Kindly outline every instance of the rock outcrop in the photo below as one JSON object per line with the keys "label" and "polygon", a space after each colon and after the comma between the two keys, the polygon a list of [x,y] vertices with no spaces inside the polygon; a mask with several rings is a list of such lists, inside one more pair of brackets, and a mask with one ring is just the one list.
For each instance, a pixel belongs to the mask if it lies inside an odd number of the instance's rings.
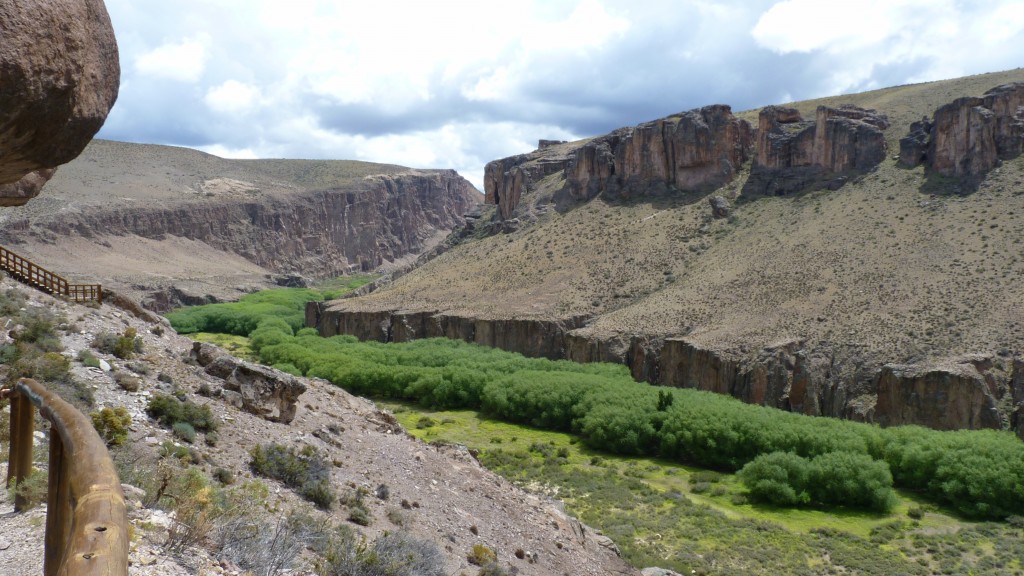
{"label": "rock outcrop", "polygon": [[42,188],[54,174],[56,170],[55,168],[51,168],[33,171],[27,174],[19,180],[11,183],[0,185],[0,206],[4,207],[15,206],[21,206],[38,195]]}
{"label": "rock outcrop", "polygon": [[[0,36],[4,40],[0,56],[3,84],[0,94],[0,185],[17,182],[30,173],[55,167],[77,157],[102,125],[117,97],[120,75],[117,47],[109,17],[102,0],[0,0]],[[24,183],[0,193],[14,192],[3,205],[24,204],[38,188],[33,183]]]}
{"label": "rock outcrop", "polygon": [[931,121],[926,118],[911,125],[910,134],[901,140],[900,162],[911,167],[921,164],[941,175],[969,180],[979,178],[997,166],[1000,161],[1019,156],[1024,148],[1024,83],[1017,82],[992,88],[981,97],[968,97],[960,98],[937,109]]}
{"label": "rock outcrop", "polygon": [[306,386],[301,380],[291,375],[269,367],[240,360],[210,344],[195,342],[190,356],[200,365],[204,367],[207,374],[222,379],[224,383],[222,393],[226,400],[246,411],[271,421],[289,424],[294,418],[297,411],[297,401],[300,395],[306,391]]}
{"label": "rock outcrop", "polygon": [[565,176],[561,187],[573,200],[584,201],[603,193],[622,198],[678,192],[702,192],[714,189],[731,180],[752,152],[752,130],[748,122],[735,117],[727,105],[711,105],[633,127],[623,128],[573,147],[550,144],[532,153],[493,161],[485,167],[485,202],[498,205],[501,218],[511,218],[524,193],[533,189],[540,180],[560,172]]}
{"label": "rock outcrop", "polygon": [[887,117],[872,110],[846,105],[838,108],[818,106],[814,121],[805,120],[796,109],[774,106],[766,107],[760,111],[757,135],[757,151],[744,192],[765,195],[785,195],[802,190],[815,183],[824,182],[831,190],[840,187],[849,175],[869,171],[886,157],[887,147],[883,132],[889,125]]}
{"label": "rock outcrop", "polygon": [[915,424],[943,430],[989,428],[1002,429],[1002,421],[996,405],[996,400],[984,377],[973,364],[965,363],[945,368],[924,368],[916,366],[887,365],[883,367],[878,377],[878,396],[875,413],[877,421],[884,426]]}

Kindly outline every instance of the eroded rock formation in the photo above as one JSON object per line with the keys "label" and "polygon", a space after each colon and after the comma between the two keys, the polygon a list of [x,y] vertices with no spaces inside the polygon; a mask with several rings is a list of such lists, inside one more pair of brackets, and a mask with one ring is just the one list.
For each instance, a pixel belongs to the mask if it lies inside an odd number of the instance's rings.
{"label": "eroded rock formation", "polygon": [[0,0],[0,36],[4,44],[0,52],[0,68],[3,78],[0,93],[0,185],[20,182],[12,188],[0,188],[0,195],[7,196],[2,205],[19,205],[31,198],[48,176],[37,175],[29,182],[21,181],[27,174],[51,168],[67,162],[77,156],[100,128],[117,97],[120,73],[117,48],[111,24],[102,0]]}
{"label": "eroded rock formation", "polygon": [[999,86],[988,91],[981,97],[964,97],[938,108],[930,121],[926,118],[912,125],[909,134],[900,141],[900,160],[902,164],[913,167],[923,163],[931,170],[944,176],[968,179],[979,178],[998,165],[999,161],[1019,156],[1024,148],[1024,82]]}
{"label": "eroded rock formation", "polygon": [[887,147],[883,132],[889,125],[887,117],[872,110],[847,105],[837,108],[818,106],[814,121],[805,120],[796,109],[774,106],[766,107],[760,111],[757,135],[757,151],[744,193],[769,195],[783,195],[799,191],[816,182],[826,182],[829,188],[836,189],[844,183],[846,175],[868,171],[878,165],[886,156]]}
{"label": "eroded rock formation", "polygon": [[306,389],[305,384],[296,377],[272,368],[240,360],[212,345],[200,342],[195,342],[190,356],[205,368],[206,373],[223,380],[223,388],[222,395],[231,403],[246,411],[268,420],[288,424],[294,419],[297,409],[297,400]]}
{"label": "eroded rock formation", "polygon": [[752,130],[748,122],[735,117],[727,105],[712,105],[632,127],[620,129],[566,151],[565,146],[549,145],[532,153],[498,160],[488,164],[485,170],[485,202],[498,205],[501,218],[510,218],[523,195],[543,179],[553,174],[562,173],[564,177],[563,189],[575,200],[588,200],[603,192],[615,197],[664,194],[674,191],[708,191],[731,180],[752,152]]}

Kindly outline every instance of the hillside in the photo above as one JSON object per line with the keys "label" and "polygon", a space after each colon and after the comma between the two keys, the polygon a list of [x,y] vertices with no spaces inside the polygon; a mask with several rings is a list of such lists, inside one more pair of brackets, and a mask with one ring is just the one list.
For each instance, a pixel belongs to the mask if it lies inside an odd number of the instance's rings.
{"label": "hillside", "polygon": [[[398,340],[433,335],[459,337],[536,355],[583,360],[604,359],[628,363],[637,379],[727,392],[750,401],[806,412],[893,423],[916,422],[943,428],[1010,426],[1012,406],[1013,358],[1024,352],[1024,262],[1019,254],[1024,235],[1024,158],[1011,159],[972,182],[898,165],[894,158],[913,123],[962,96],[978,96],[995,86],[1024,80],[1024,70],[1010,71],[791,104],[805,116],[813,119],[817,106],[851,104],[888,116],[885,159],[874,168],[839,182],[780,196],[752,194],[751,161],[735,165],[732,180],[713,190],[636,192],[627,187],[584,199],[576,187],[586,180],[566,181],[605,142],[623,142],[621,131],[596,140],[559,144],[499,162],[488,198],[501,206],[483,216],[499,223],[468,230],[454,249],[363,297],[335,302],[309,315],[323,333],[346,332],[369,338]],[[714,218],[708,199],[718,194],[733,204],[729,218]],[[757,123],[758,111],[746,111],[736,117]],[[630,133],[634,142],[648,132],[646,123]],[[502,205],[509,197],[504,186],[516,191],[514,207]]]}
{"label": "hillside", "polygon": [[397,265],[434,245],[462,221],[462,215],[479,201],[479,193],[464,179],[451,170],[416,170],[397,166],[351,161],[301,160],[229,160],[183,148],[95,140],[77,159],[59,169],[41,195],[22,207],[0,210],[0,243],[78,282],[99,281],[146,303],[151,308],[161,311],[182,303],[228,298],[273,284],[274,276],[300,275],[315,279]]}
{"label": "hillside", "polygon": [[[0,283],[0,319],[17,332],[30,311],[49,326],[64,351],[66,374],[46,376],[46,384],[77,404],[86,413],[123,407],[131,418],[124,445],[110,449],[125,488],[133,534],[130,558],[132,574],[162,576],[204,573],[268,573],[269,559],[290,559],[277,567],[311,575],[314,558],[304,547],[287,552],[302,531],[292,526],[285,529],[279,519],[305,514],[322,530],[342,524],[371,544],[388,531],[415,538],[437,554],[446,574],[479,572],[467,559],[476,544],[495,551],[500,568],[538,575],[637,573],[613,552],[614,545],[564,512],[559,502],[527,493],[482,466],[463,446],[424,443],[407,435],[391,414],[324,381],[304,378],[298,383],[306,389],[294,403],[296,414],[289,424],[262,417],[232,403],[231,384],[196,363],[193,342],[160,323],[146,323],[110,305],[84,306],[59,300],[4,279]],[[283,483],[254,474],[250,465],[252,448],[273,442],[289,447],[315,449],[328,463],[327,480],[340,499],[326,512],[313,508]],[[12,576],[42,573],[45,507],[15,515],[9,493],[0,495],[0,573]],[[225,533],[237,529],[240,518],[206,509],[208,523],[189,515],[187,502],[202,505],[201,497],[241,490],[255,479],[270,487],[261,498],[247,492],[251,508],[241,519],[269,531],[276,548],[264,542],[265,550],[223,547]],[[209,408],[220,429],[189,442],[146,414],[153,398],[171,394]],[[130,360],[94,348],[93,344],[105,334],[122,334],[127,327],[136,330],[139,341]],[[182,493],[175,487],[190,470],[199,470],[207,479],[206,489]],[[267,369],[264,379],[249,383],[264,387],[289,376]],[[38,432],[37,467],[46,468],[45,434]],[[93,353],[95,366],[85,366],[83,351]],[[367,514],[358,521],[348,520],[357,507]],[[5,363],[0,372],[7,379],[15,368]],[[3,348],[14,348],[5,331]],[[161,489],[160,478],[173,479]],[[0,470],[6,470],[6,458],[0,461]],[[181,535],[195,529],[195,538]]]}

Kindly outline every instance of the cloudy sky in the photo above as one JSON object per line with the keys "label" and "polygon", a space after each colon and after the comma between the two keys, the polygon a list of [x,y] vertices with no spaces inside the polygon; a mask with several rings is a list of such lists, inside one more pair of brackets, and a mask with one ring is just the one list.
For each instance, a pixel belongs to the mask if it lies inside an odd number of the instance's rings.
{"label": "cloudy sky", "polygon": [[323,158],[371,160],[417,167],[455,168],[480,188],[485,162],[534,149],[539,138],[577,139],[712,103],[727,103],[738,111],[764,105],[1024,66],[1024,3],[1019,0],[720,0],[451,0],[334,0],[105,0],[120,46],[122,73],[120,96],[99,138],[188,146],[226,157]]}

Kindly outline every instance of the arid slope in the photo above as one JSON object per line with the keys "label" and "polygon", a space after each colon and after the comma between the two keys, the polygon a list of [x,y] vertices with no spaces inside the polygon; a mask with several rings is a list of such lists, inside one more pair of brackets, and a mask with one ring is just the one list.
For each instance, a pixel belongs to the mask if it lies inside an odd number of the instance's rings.
{"label": "arid slope", "polygon": [[[558,210],[548,199],[565,184],[561,172],[547,177],[522,199],[516,215],[522,221],[515,232],[465,240],[461,245],[370,295],[334,303],[336,313],[367,311],[434,311],[465,318],[562,320],[585,316],[585,326],[571,332],[574,337],[596,341],[685,337],[690,344],[739,361],[775,344],[796,341],[795,347],[848,367],[861,380],[884,363],[922,363],[939,367],[949,359],[968,353],[994,354],[997,369],[1010,370],[1009,357],[1024,352],[1024,256],[1024,157],[1004,162],[973,192],[952,180],[897,166],[894,158],[910,124],[959,96],[978,95],[995,86],[1024,79],[1024,69],[792,104],[810,118],[818,105],[855,104],[888,115],[892,126],[885,132],[889,156],[878,168],[835,191],[814,190],[791,196],[750,198],[741,194],[749,165],[738,178],[716,192],[734,203],[731,218],[713,219],[706,195],[683,194],[610,202],[602,196]],[[756,123],[757,110],[738,114]],[[868,382],[853,394],[870,393]]]}

